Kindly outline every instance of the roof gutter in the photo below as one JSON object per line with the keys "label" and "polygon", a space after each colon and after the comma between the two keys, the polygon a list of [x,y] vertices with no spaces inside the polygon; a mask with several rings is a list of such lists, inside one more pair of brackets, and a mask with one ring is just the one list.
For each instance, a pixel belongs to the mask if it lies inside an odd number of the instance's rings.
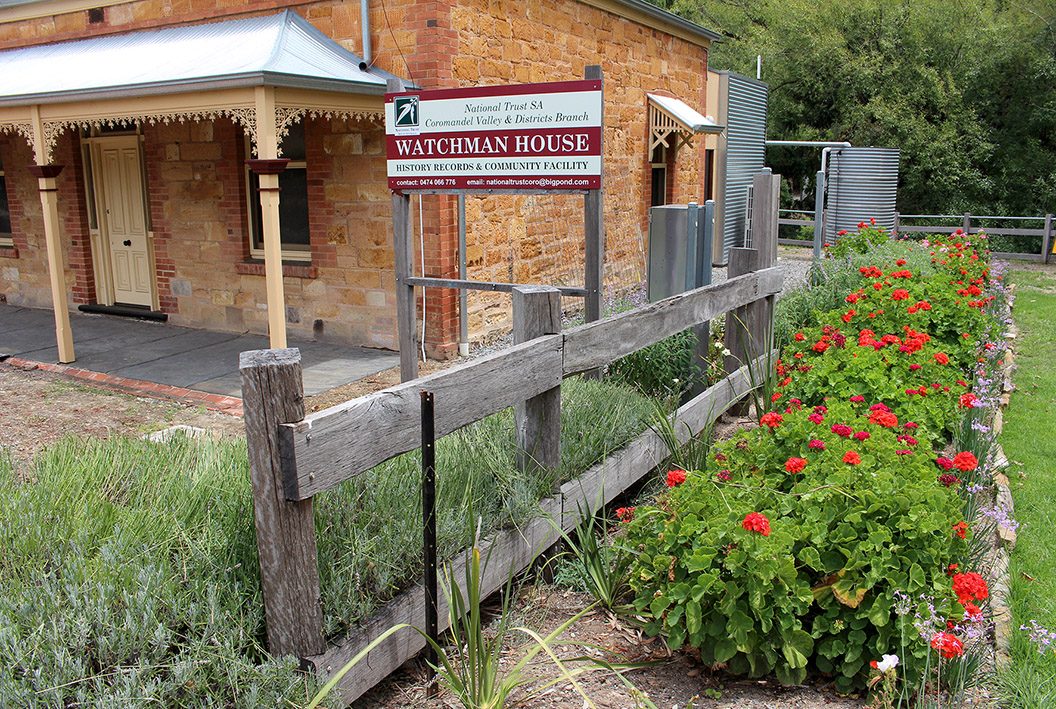
{"label": "roof gutter", "polygon": [[354,94],[383,96],[386,92],[386,84],[362,83],[351,84],[348,80],[309,78],[288,74],[269,72],[252,72],[230,76],[135,85],[107,87],[97,89],[0,96],[0,106],[18,106],[42,104],[54,104],[84,100],[99,100],[151,96],[198,91],[207,91],[246,87],[269,86],[320,90]]}

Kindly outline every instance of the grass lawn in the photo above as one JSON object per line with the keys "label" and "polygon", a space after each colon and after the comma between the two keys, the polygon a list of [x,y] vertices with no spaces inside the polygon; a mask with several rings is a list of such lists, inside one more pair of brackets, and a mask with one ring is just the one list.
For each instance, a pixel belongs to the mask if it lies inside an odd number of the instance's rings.
{"label": "grass lawn", "polygon": [[[1056,321],[1056,265],[1043,270],[1016,265],[1008,276],[1016,286],[1016,299],[1013,315],[1020,334],[1016,342],[1016,370],[1013,380],[1016,388],[1007,411],[1001,440],[1005,453],[1012,463],[1009,473],[1012,482],[1016,516],[1022,526],[1017,547],[1011,558],[1012,607],[1016,629],[1033,621],[1047,629],[1056,630],[1056,541],[1052,534],[1056,512],[1056,425],[1052,419],[1056,408],[1056,346],[1053,326]],[[1013,668],[1001,678],[1010,707],[1056,707],[1056,643],[1042,654],[1024,631],[1017,630],[1013,644]]]}

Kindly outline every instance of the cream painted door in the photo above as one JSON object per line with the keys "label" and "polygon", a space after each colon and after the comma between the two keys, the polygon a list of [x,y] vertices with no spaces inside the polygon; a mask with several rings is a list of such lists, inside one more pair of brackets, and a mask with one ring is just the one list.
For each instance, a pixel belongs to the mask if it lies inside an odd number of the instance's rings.
{"label": "cream painted door", "polygon": [[123,136],[98,140],[98,175],[100,179],[104,226],[110,259],[110,268],[114,301],[120,303],[153,307],[154,275],[150,256],[143,190],[143,179],[138,136]]}

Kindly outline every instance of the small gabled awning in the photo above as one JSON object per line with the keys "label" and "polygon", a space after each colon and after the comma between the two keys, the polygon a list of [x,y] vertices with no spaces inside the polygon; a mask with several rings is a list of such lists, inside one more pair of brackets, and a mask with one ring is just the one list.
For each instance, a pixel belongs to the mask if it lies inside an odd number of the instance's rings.
{"label": "small gabled awning", "polygon": [[[724,130],[724,126],[719,126],[709,117],[703,115],[679,99],[655,94],[647,94],[649,105],[650,137],[650,153],[657,147],[661,145],[673,150],[683,145],[688,145],[694,135],[701,133],[710,134],[721,134]],[[674,144],[668,141],[674,135]]]}

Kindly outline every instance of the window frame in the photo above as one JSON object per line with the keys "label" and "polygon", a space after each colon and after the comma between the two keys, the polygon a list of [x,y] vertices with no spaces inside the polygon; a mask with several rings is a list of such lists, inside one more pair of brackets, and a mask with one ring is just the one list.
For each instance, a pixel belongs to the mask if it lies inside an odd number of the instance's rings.
{"label": "window frame", "polygon": [[[650,160],[650,206],[663,206],[668,204],[670,161],[670,150],[666,145],[660,144],[651,151]],[[656,191],[658,176],[662,181],[663,185],[660,195]]]}
{"label": "window frame", "polygon": [[[249,255],[251,259],[261,260],[265,257],[262,228],[257,216],[261,210],[259,186],[259,178],[246,164],[245,169],[245,194],[247,215]],[[283,261],[310,263],[312,258],[311,243],[306,244],[284,244],[280,254]],[[305,172],[306,196],[308,192],[307,181],[307,158],[290,159],[283,172],[298,170]],[[291,125],[290,130],[307,130],[303,120]],[[310,220],[309,209],[306,209],[303,217],[310,236]],[[251,154],[250,139],[248,135],[244,136],[246,156]]]}

